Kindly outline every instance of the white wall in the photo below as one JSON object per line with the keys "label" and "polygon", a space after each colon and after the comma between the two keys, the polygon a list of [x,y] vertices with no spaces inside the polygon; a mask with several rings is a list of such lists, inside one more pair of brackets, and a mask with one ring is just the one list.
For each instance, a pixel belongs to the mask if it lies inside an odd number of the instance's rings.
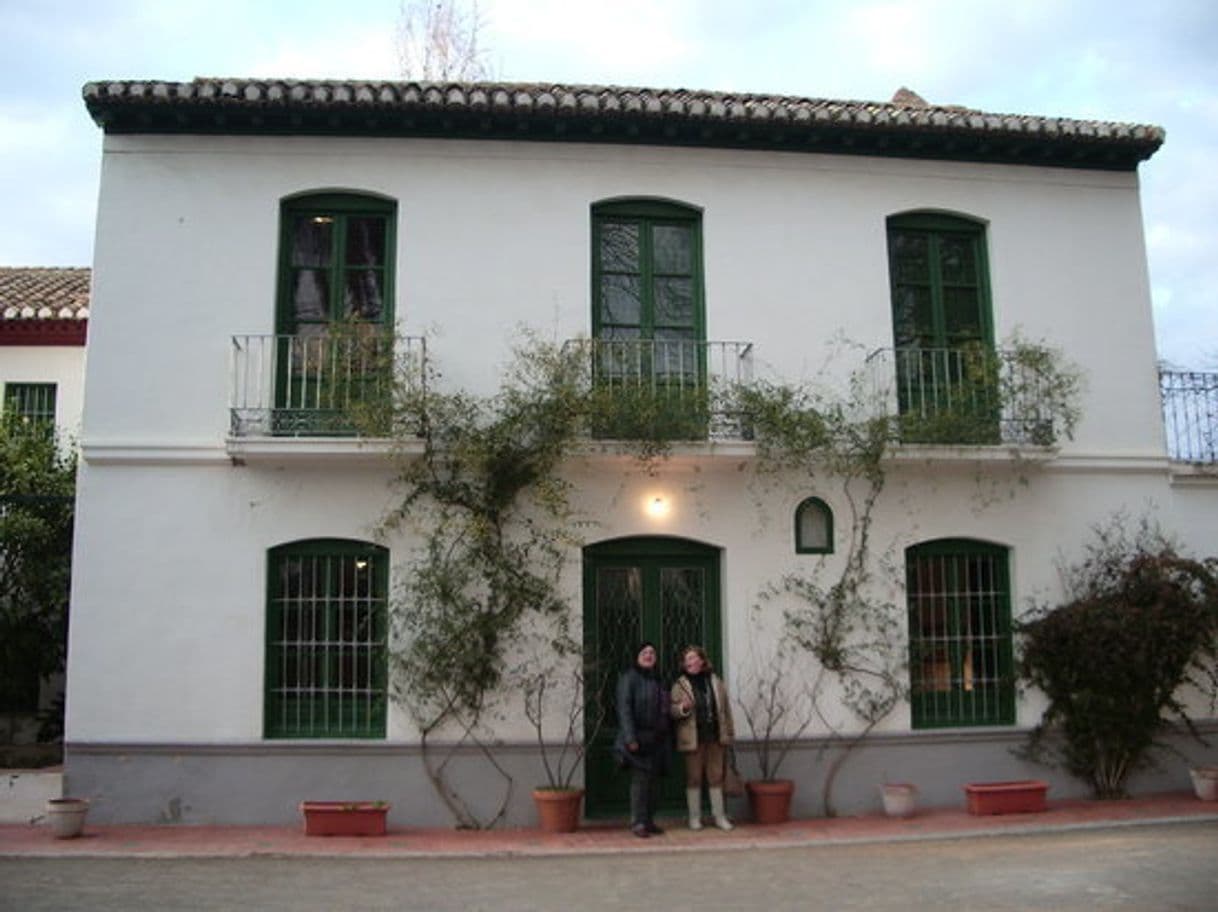
{"label": "white wall", "polygon": [[[430,348],[452,384],[489,389],[522,323],[560,340],[590,331],[590,205],[620,195],[678,199],[703,209],[708,338],[753,341],[760,364],[792,380],[819,372],[834,340],[845,337],[870,349],[892,345],[884,218],[912,208],[962,212],[987,222],[994,318],[999,342],[1017,328],[1032,340],[1047,339],[1084,367],[1090,381],[1075,451],[1149,455],[1162,453],[1150,306],[1135,175],[1067,170],[759,152],[529,143],[375,139],[144,137],[109,136],[105,145],[93,294],[97,301],[86,435],[95,442],[219,443],[226,429],[228,343],[232,334],[273,331],[279,199],[304,190],[342,188],[384,194],[399,201],[396,310],[403,332],[432,336]],[[843,375],[858,364],[853,353],[832,366]]]}
{"label": "white wall", "polygon": [[[262,730],[266,549],[311,536],[369,539],[393,495],[388,472],[374,468],[239,466],[220,464],[210,467],[87,466],[82,474],[69,672],[69,738],[73,741],[259,741]],[[670,535],[693,539],[722,548],[722,604],[727,675],[737,681],[749,668],[751,647],[766,648],[766,628],[775,629],[778,607],[763,609],[759,629],[752,609],[764,587],[793,571],[835,573],[841,565],[849,515],[840,486],[828,480],[776,484],[759,481],[735,459],[675,460],[648,472],[628,457],[597,456],[568,465],[588,543],[631,535]],[[1012,606],[1015,613],[1059,595],[1056,564],[1076,556],[1091,527],[1124,506],[1135,514],[1169,507],[1170,492],[1161,474],[1081,473],[1049,467],[994,474],[967,464],[954,467],[894,466],[872,527],[877,584],[893,598],[903,627],[901,580],[884,573],[884,558],[901,568],[905,547],[940,537],[974,537],[1011,547]],[[838,524],[837,555],[795,555],[791,520],[796,504],[813,493],[831,505]],[[396,580],[404,573],[418,543],[406,533],[387,540]],[[572,549],[563,588],[577,618],[581,612],[579,551]],[[415,730],[400,707],[390,713],[389,740],[412,740]],[[514,705],[498,734],[524,740],[530,736]],[[654,520],[643,507],[658,494],[672,504],[668,516]],[[907,709],[887,720],[882,730],[908,730]],[[1024,701],[1018,722],[1032,724],[1039,707]]]}
{"label": "white wall", "polygon": [[[1166,476],[1136,176],[1125,174],[774,153],[491,142],[111,136],[106,138],[94,273],[85,447],[132,446],[127,463],[97,460],[82,471],[76,544],[68,710],[69,741],[258,741],[261,737],[266,550],[308,536],[368,538],[390,495],[386,468],[346,461],[229,463],[225,453],[230,336],[273,331],[279,200],[300,191],[337,188],[384,194],[398,200],[396,310],[402,332],[429,335],[429,349],[451,384],[490,390],[522,323],[560,340],[590,331],[590,205],[613,196],[654,196],[680,200],[703,209],[708,338],[754,341],[763,370],[792,379],[814,377],[841,336],[873,349],[892,345],[884,218],[915,207],[951,210],[987,221],[995,330],[1000,340],[1018,327],[1031,340],[1045,338],[1083,366],[1089,379],[1079,437],[1051,464],[900,463],[878,512],[872,540],[898,557],[910,544],[944,536],[982,538],[1012,547],[1013,604],[1055,592],[1055,558],[1078,547],[1091,525],[1121,508],[1173,508]],[[673,459],[649,475],[627,459],[598,457],[569,466],[593,540],[670,533],[723,548],[723,602],[729,675],[741,673],[751,630],[749,609],[765,582],[823,559],[793,554],[791,512],[804,496],[819,495],[847,522],[841,492],[812,481],[771,488],[750,484],[742,458]],[[674,510],[662,523],[645,518],[639,505],[657,492],[671,496]],[[409,719],[392,713],[389,740],[411,739]],[[572,553],[566,588],[578,609],[578,554]],[[395,566],[410,557],[411,540],[388,541]],[[1213,533],[1213,520],[1197,513],[1189,534]],[[517,718],[503,726],[503,737],[528,736]],[[829,368],[842,375],[859,365],[853,354]],[[886,723],[892,731],[908,728],[907,712]],[[1033,722],[1036,706],[1023,703],[1019,722]]]}

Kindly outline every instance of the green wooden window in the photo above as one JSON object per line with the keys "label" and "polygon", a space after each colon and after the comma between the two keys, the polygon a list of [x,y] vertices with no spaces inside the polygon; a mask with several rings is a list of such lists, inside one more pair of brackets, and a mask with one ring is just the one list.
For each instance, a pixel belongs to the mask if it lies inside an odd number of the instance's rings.
{"label": "green wooden window", "polygon": [[997,367],[993,355],[992,322],[984,225],[967,219],[934,213],[911,213],[890,217],[887,224],[897,398],[902,420],[902,441],[909,442],[959,444],[993,444],[999,442],[999,405]]}
{"label": "green wooden window", "polygon": [[1010,586],[1007,548],[968,539],[947,539],[918,544],[906,550],[906,581],[909,623],[912,724],[914,728],[949,727],[1014,724],[1015,716]]}
{"label": "green wooden window", "polygon": [[309,333],[335,322],[352,321],[391,325],[393,310],[393,255],[397,203],[380,197],[350,194],[314,194],[285,199],[281,205],[281,229],[277,328],[280,333]]}
{"label": "green wooden window", "polygon": [[832,553],[834,549],[834,531],[832,510],[824,501],[817,497],[809,497],[799,504],[795,512],[795,534],[796,552],[802,554],[819,554]]}
{"label": "green wooden window", "polygon": [[381,738],[385,737],[386,705],[388,550],[370,543],[335,539],[297,541],[269,550],[268,571],[264,729],[267,738]]}
{"label": "green wooden window", "polygon": [[893,317],[894,345],[899,349],[918,347],[958,349],[972,343],[992,344],[992,325],[984,225],[959,217],[929,213],[910,213],[889,217],[887,226]]}
{"label": "green wooden window", "polygon": [[627,372],[643,361],[658,375],[669,377],[697,375],[703,362],[700,344],[705,341],[702,263],[701,216],[696,210],[681,205],[649,201],[624,201],[598,204],[593,210],[593,336],[598,340],[622,342],[615,369]]}
{"label": "green wooden window", "polygon": [[53,427],[55,419],[57,386],[53,383],[7,383],[4,392],[4,407],[5,413],[33,426]]}
{"label": "green wooden window", "polygon": [[396,205],[392,200],[356,194],[313,194],[286,199],[281,205],[281,229],[275,365],[275,404],[271,428],[276,435],[349,435],[355,432],[352,412],[385,392],[393,348],[393,263]]}
{"label": "green wooden window", "polygon": [[596,204],[593,208],[592,294],[593,366],[598,383],[613,389],[613,402],[621,406],[621,414],[610,417],[593,432],[598,436],[630,438],[660,430],[674,437],[704,438],[707,432],[707,368],[700,212],[685,205],[646,200],[628,200]]}

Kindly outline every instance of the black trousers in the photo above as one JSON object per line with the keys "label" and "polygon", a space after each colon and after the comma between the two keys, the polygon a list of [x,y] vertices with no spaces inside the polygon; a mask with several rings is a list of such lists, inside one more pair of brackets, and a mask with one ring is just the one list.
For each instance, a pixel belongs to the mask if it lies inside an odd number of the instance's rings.
{"label": "black trousers", "polygon": [[660,781],[653,764],[649,764],[645,770],[634,766],[631,771],[630,798],[631,824],[649,824],[653,822],[660,789]]}

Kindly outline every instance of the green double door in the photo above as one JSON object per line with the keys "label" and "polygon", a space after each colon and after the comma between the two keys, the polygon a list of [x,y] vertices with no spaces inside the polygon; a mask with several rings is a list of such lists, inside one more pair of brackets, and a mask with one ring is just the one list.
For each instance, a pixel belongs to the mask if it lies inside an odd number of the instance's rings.
{"label": "green double door", "polygon": [[[589,668],[586,692],[590,702],[586,718],[590,730],[600,718],[600,728],[590,742],[585,761],[586,813],[592,817],[627,816],[629,773],[618,769],[610,751],[618,730],[614,699],[618,675],[633,664],[639,642],[650,641],[658,647],[662,685],[669,688],[679,672],[679,652],[686,644],[703,644],[717,667],[721,659],[719,579],[719,549],[677,538],[641,537],[613,540],[584,549],[584,646]],[[682,766],[674,753],[663,789],[662,808],[674,811],[684,807]]]}

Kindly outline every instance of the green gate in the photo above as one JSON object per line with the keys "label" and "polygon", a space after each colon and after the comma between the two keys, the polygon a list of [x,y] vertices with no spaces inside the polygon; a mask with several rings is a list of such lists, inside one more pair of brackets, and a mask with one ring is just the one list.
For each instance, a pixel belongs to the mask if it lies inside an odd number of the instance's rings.
{"label": "green gate", "polygon": [[[584,648],[590,667],[587,692],[594,703],[586,715],[590,727],[598,717],[604,718],[599,732],[591,743],[585,760],[586,812],[591,818],[628,815],[628,773],[618,770],[610,751],[618,729],[613,696],[618,675],[633,663],[638,642],[648,639],[658,647],[663,684],[669,687],[679,671],[679,649],[690,643],[703,644],[717,667],[721,660],[719,580],[719,550],[693,541],[659,537],[638,537],[610,541],[584,548]],[[664,784],[661,809],[675,811],[684,807],[683,771],[676,755]]]}

